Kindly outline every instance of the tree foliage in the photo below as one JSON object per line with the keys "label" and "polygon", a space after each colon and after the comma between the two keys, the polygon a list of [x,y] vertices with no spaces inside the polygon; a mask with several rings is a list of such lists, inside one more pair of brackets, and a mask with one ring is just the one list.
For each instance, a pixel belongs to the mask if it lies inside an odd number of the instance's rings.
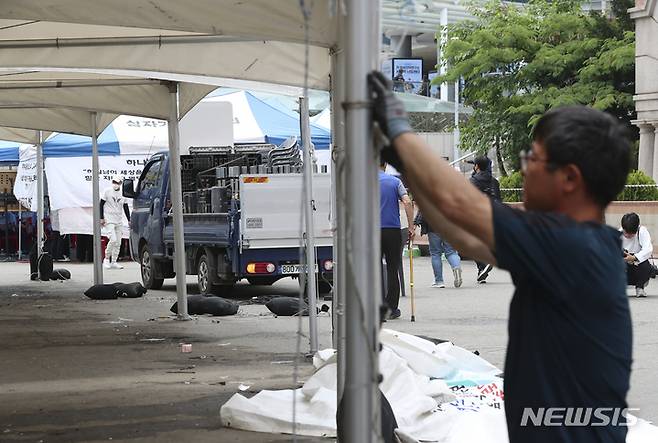
{"label": "tree foliage", "polygon": [[549,109],[565,105],[583,104],[612,113],[629,124],[634,115],[634,69],[635,57],[633,24],[625,10],[632,5],[632,0],[612,0],[612,15],[584,12],[578,0],[532,0],[524,7],[493,0],[488,3],[470,6],[470,10],[477,20],[461,22],[449,27],[447,41],[442,49],[448,64],[447,74],[436,78],[434,82],[464,80],[463,100],[475,110],[468,122],[461,128],[463,145],[466,149],[485,152],[494,147],[512,169],[518,169],[518,152],[528,147],[531,129],[541,115]]}

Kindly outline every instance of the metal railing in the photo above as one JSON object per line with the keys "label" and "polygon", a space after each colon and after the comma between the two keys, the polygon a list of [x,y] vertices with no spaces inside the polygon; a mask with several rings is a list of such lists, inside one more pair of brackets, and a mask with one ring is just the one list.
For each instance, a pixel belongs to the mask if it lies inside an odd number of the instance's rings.
{"label": "metal railing", "polygon": [[[625,186],[615,201],[658,201],[658,184],[630,184]],[[523,200],[523,196],[522,194],[523,188],[519,187],[507,188],[500,187],[502,201],[510,202],[518,202]]]}

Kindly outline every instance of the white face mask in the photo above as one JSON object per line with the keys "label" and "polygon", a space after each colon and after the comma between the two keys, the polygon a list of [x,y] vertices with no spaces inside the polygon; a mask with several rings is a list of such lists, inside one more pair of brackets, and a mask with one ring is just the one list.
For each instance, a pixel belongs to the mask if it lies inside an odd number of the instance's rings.
{"label": "white face mask", "polygon": [[120,189],[120,185],[118,184],[113,184],[113,188],[116,192],[117,191]]}

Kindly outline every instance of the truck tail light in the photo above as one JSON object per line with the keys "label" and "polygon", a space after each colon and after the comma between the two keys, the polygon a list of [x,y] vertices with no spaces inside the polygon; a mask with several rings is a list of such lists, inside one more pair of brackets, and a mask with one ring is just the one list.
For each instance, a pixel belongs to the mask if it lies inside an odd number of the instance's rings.
{"label": "truck tail light", "polygon": [[267,262],[251,262],[253,263],[248,263],[246,269],[247,273],[252,274],[270,274],[275,273],[276,267],[273,263]]}
{"label": "truck tail light", "polygon": [[333,260],[329,259],[330,260],[325,260],[323,263],[323,269],[326,271],[332,271],[334,266]]}

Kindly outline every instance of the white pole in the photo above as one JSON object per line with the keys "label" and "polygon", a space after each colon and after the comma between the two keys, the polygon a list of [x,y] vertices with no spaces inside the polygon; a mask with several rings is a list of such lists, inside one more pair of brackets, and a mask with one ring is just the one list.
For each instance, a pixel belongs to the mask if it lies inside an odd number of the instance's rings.
{"label": "white pole", "polygon": [[19,262],[22,258],[22,205],[20,199],[18,202],[18,247],[17,258]]}
{"label": "white pole", "polygon": [[304,165],[304,193],[306,201],[304,203],[305,210],[304,212],[306,247],[306,276],[309,316],[310,354],[315,354],[318,350],[317,302],[317,286],[315,268],[317,262],[316,258],[314,228],[314,208],[315,204],[313,196],[313,169],[308,102],[306,97],[300,97],[299,101],[300,105],[300,112],[301,134],[303,147]]}
{"label": "white pole", "polygon": [[459,79],[455,82],[454,115],[454,120],[453,143],[453,161],[459,158],[460,130],[459,125],[459,98],[460,90]]}
{"label": "white pole", "polygon": [[176,275],[176,282],[178,309],[177,319],[182,320],[189,320],[187,305],[186,266],[183,220],[182,193],[180,153],[178,98],[179,86],[177,82],[170,82],[169,86],[170,108],[168,123],[169,141],[170,190],[170,195],[173,211],[174,241],[174,264]]}
{"label": "white pole", "polygon": [[44,232],[44,170],[43,147],[43,138],[42,131],[38,131],[38,142],[36,146],[37,152],[37,166],[36,170],[37,180],[37,258],[43,253]]}
{"label": "white pole", "polygon": [[99,157],[97,141],[97,112],[91,112],[90,117],[92,148],[92,185],[93,207],[93,276],[95,285],[103,283],[103,273],[101,253],[102,244],[101,239],[100,210],[100,196]]}
{"label": "white pole", "polygon": [[[332,122],[331,126],[332,134],[332,205],[334,242],[333,255],[334,259],[332,312],[334,328],[334,337],[333,344],[337,351],[337,398],[339,404],[343,394],[345,375],[345,332],[346,262],[346,227],[345,172],[345,135],[343,103],[345,98],[345,53],[341,46],[332,53],[331,102]],[[339,10],[339,29],[342,28],[343,16]]]}
{"label": "white pole", "polygon": [[380,0],[352,0],[347,3],[346,32],[346,98],[345,102],[346,146],[346,189],[349,189],[347,215],[347,243],[350,247],[345,265],[346,274],[346,341],[345,382],[339,434],[348,442],[367,443],[381,441],[380,431],[378,381],[378,332],[379,308],[383,303],[380,283],[381,261],[380,251],[379,190],[377,179],[378,162],[372,139],[372,125],[369,92],[366,79],[368,72],[376,68],[378,53],[378,36],[376,32],[380,18]]}

